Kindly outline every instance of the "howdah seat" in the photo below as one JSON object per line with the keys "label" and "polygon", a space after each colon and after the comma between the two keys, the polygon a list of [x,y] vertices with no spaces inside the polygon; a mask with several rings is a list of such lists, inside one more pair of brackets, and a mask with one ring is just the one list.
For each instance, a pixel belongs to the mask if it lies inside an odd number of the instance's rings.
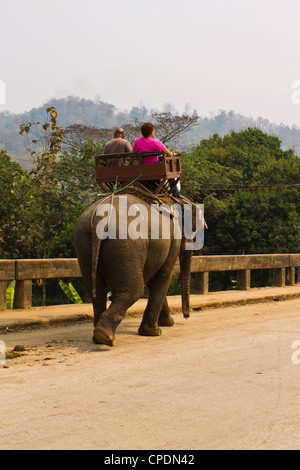
{"label": "howdah seat", "polygon": [[[116,154],[104,154],[96,156],[96,176],[97,184],[105,191],[112,191],[117,182],[124,186],[130,184],[147,188],[147,182],[153,182],[153,194],[171,193],[180,179],[181,173],[180,153],[174,156],[168,156],[163,152],[156,151],[154,152],[132,152]],[[143,157],[158,156],[159,162],[152,164],[143,164]],[[114,158],[117,166],[107,166],[107,161]],[[124,160],[127,163],[124,165]]]}

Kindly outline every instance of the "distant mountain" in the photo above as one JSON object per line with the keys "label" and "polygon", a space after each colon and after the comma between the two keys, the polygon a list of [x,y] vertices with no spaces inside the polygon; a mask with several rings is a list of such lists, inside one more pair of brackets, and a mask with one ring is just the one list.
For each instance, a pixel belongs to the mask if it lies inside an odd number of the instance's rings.
{"label": "distant mountain", "polygon": [[237,132],[249,128],[257,128],[269,135],[273,135],[278,137],[282,144],[281,146],[283,150],[292,149],[294,150],[295,154],[300,155],[300,129],[295,126],[290,127],[282,123],[278,125],[262,117],[255,119],[252,117],[246,117],[233,111],[226,112],[225,110],[220,110],[217,114],[202,119],[198,127],[190,131],[188,138],[192,145],[196,145],[200,139],[206,138],[216,133],[223,136],[233,130]]}
{"label": "distant mountain", "polygon": [[68,97],[63,99],[54,99],[38,108],[34,108],[31,110],[22,114],[12,114],[5,112],[0,113],[0,147],[6,148],[9,154],[19,160],[22,165],[26,167],[26,153],[27,143],[26,138],[19,135],[20,125],[30,122],[40,122],[44,123],[46,118],[46,108],[49,106],[55,106],[58,112],[58,126],[66,127],[72,124],[84,124],[90,126],[102,127],[107,128],[118,126],[131,119],[130,113],[125,112],[117,112],[115,106],[101,101],[94,101],[72,97]]}
{"label": "distant mountain", "polygon": [[[0,146],[6,149],[11,156],[18,160],[25,168],[29,165],[26,157],[27,139],[19,135],[19,128],[21,124],[29,122],[44,122],[46,117],[46,106],[55,106],[58,112],[58,125],[65,127],[74,124],[81,124],[104,128],[118,127],[134,119],[144,121],[150,119],[151,111],[143,107],[134,107],[129,111],[118,111],[114,105],[99,100],[93,101],[71,96],[63,99],[54,99],[40,107],[21,114],[13,114],[6,112],[0,112]],[[296,154],[300,153],[300,129],[296,127],[290,127],[283,124],[277,125],[261,117],[256,119],[237,114],[233,111],[222,110],[208,117],[202,117],[197,126],[173,142],[172,146],[177,150],[188,150],[199,143],[201,139],[206,138],[216,133],[222,136],[233,130],[238,131],[252,127],[256,127],[268,134],[278,136],[282,143],[282,149],[294,148]]]}

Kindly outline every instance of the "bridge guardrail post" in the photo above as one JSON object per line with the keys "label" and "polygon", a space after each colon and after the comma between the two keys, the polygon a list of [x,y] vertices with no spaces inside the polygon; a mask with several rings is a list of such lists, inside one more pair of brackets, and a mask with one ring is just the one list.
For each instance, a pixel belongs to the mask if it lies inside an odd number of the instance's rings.
{"label": "bridge guardrail post", "polygon": [[209,272],[196,272],[195,275],[195,284],[194,289],[197,294],[203,295],[208,294],[209,290]]}
{"label": "bridge guardrail post", "polygon": [[0,281],[0,311],[2,311],[6,309],[6,297],[7,281]]}
{"label": "bridge guardrail post", "polygon": [[290,286],[294,286],[295,284],[295,274],[296,268],[294,267],[289,267],[287,268],[286,269],[286,285]]}
{"label": "bridge guardrail post", "polygon": [[239,290],[250,290],[251,276],[251,270],[238,270],[237,273],[237,283],[236,288]]}
{"label": "bridge guardrail post", "polygon": [[32,280],[17,280],[16,283],[14,301],[14,309],[30,309],[32,305]]}
{"label": "bridge guardrail post", "polygon": [[283,268],[276,268],[274,269],[273,286],[276,287],[284,287],[285,285],[286,272],[286,268],[282,267]]}

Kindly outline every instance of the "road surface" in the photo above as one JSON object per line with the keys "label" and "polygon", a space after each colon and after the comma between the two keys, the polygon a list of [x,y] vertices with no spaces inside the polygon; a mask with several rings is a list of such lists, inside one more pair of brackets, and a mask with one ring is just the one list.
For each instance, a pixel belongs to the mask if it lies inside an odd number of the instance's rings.
{"label": "road surface", "polygon": [[136,335],[141,317],[126,318],[118,329],[115,347],[98,346],[91,343],[92,325],[90,321],[72,325],[1,335],[1,340],[5,342],[7,355],[16,345],[25,345],[25,355],[14,359],[7,359],[5,367],[0,366],[1,413],[0,422],[0,449],[40,449],[171,450],[230,449],[300,449],[300,306],[300,300],[295,299],[236,307],[220,308],[194,312],[189,320],[184,320],[179,313],[174,314],[175,327],[163,329],[162,337],[147,338]]}

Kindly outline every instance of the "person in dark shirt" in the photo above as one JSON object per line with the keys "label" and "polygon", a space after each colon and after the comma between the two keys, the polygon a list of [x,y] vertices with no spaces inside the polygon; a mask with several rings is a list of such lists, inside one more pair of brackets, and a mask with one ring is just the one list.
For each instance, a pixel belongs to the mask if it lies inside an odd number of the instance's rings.
{"label": "person in dark shirt", "polygon": [[[132,147],[129,141],[124,139],[124,129],[118,127],[114,134],[114,138],[107,143],[104,150],[104,154],[112,154],[132,152]],[[112,158],[107,160],[106,166],[117,166],[119,158]],[[121,157],[121,165],[124,166],[126,165],[126,159]]]}

